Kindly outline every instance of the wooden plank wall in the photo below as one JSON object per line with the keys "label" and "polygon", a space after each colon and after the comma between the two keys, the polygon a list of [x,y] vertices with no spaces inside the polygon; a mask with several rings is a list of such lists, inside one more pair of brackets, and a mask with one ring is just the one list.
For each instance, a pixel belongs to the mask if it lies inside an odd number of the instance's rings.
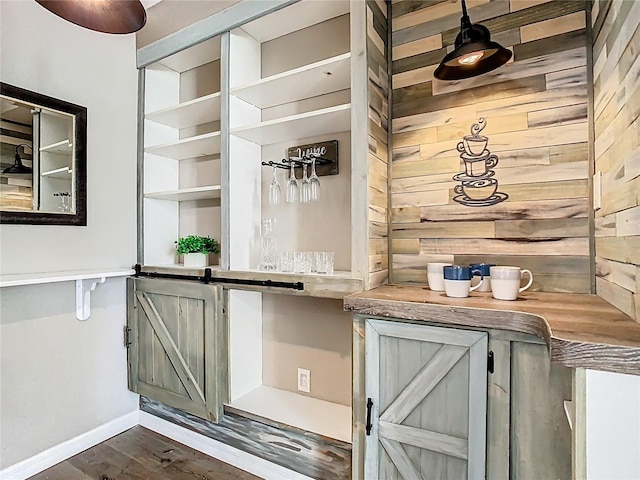
{"label": "wooden plank wall", "polygon": [[369,289],[387,283],[389,275],[388,208],[388,116],[389,108],[388,101],[389,95],[388,54],[388,37],[387,4],[382,0],[367,0],[367,55],[368,77],[368,130],[369,138],[368,165],[368,188],[369,222],[368,248],[369,268]]}
{"label": "wooden plank wall", "polygon": [[[533,270],[535,291],[590,292],[592,265],[590,250],[589,151],[586,8],[582,0],[467,0],[470,21],[488,26],[494,39],[514,51],[512,62],[488,74],[464,80],[445,82],[434,79],[433,72],[444,55],[451,50],[460,22],[460,2],[447,0],[395,0],[392,4],[392,104],[391,231],[392,283],[426,283],[425,264],[430,261],[445,261],[463,264],[479,261],[521,266]],[[488,121],[483,133],[490,138],[488,148],[500,158],[495,170],[500,192],[510,195],[506,201],[488,207],[471,207],[456,203],[452,176],[461,171],[461,162],[455,146],[481,116]]]}
{"label": "wooden plank wall", "polygon": [[597,175],[601,174],[601,208],[597,209],[595,215],[596,290],[598,295],[636,320],[640,321],[640,56],[640,2],[629,0],[595,1],[592,8],[594,67],[595,169]]}

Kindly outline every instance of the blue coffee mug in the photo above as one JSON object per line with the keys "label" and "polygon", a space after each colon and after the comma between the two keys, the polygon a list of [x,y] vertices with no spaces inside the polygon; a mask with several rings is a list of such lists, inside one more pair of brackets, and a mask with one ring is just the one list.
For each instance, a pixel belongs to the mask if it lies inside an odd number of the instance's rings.
{"label": "blue coffee mug", "polygon": [[473,263],[475,264],[470,264],[470,268],[473,270],[478,270],[484,276],[490,276],[490,267],[495,266],[497,266],[495,264],[485,263]]}
{"label": "blue coffee mug", "polygon": [[481,276],[481,278],[485,278],[481,271],[477,269],[473,269],[468,266],[453,265],[451,266],[444,266],[444,278],[447,280],[470,280],[476,274]]}

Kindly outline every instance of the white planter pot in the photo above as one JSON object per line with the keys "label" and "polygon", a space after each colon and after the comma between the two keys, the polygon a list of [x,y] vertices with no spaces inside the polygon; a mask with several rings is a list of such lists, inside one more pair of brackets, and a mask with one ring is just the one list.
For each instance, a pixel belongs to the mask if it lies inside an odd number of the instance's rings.
{"label": "white planter pot", "polygon": [[183,255],[183,259],[184,267],[193,268],[202,268],[207,266],[208,260],[208,255],[200,253],[189,253]]}

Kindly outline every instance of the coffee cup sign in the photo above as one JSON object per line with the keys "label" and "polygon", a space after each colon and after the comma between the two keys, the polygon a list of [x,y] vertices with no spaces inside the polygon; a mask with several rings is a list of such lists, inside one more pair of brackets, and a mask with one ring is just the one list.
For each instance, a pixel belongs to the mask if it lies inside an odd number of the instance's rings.
{"label": "coffee cup sign", "polygon": [[507,199],[509,195],[498,191],[498,180],[494,178],[495,172],[494,168],[499,162],[497,155],[491,153],[488,148],[489,138],[480,134],[488,124],[484,118],[480,118],[477,123],[472,124],[470,135],[465,135],[457,145],[457,150],[464,165],[464,171],[454,175],[453,180],[461,182],[453,189],[457,195],[452,199],[456,202],[466,206],[478,207],[494,205]]}

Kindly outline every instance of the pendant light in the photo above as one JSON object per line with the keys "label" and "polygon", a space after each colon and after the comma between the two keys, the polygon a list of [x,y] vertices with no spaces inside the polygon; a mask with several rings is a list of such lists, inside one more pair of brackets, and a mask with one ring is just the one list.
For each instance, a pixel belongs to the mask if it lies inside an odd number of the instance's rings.
{"label": "pendant light", "polygon": [[26,147],[31,148],[31,146],[27,144],[21,144],[16,146],[15,152],[14,163],[11,167],[6,168],[2,171],[2,175],[9,177],[17,176],[28,175],[32,174],[32,168],[23,165],[19,152],[20,147]]}
{"label": "pendant light", "polygon": [[143,27],[146,21],[146,12],[140,0],[35,0],[42,6],[51,12],[66,20],[83,27],[100,32],[112,34],[124,34],[136,32]]}
{"label": "pendant light", "polygon": [[435,78],[442,80],[458,80],[483,74],[493,70],[505,64],[512,56],[512,52],[495,42],[491,41],[489,30],[484,25],[472,24],[467,13],[465,0],[462,0],[462,12],[460,32],[455,39],[455,49],[445,56],[434,73]]}

